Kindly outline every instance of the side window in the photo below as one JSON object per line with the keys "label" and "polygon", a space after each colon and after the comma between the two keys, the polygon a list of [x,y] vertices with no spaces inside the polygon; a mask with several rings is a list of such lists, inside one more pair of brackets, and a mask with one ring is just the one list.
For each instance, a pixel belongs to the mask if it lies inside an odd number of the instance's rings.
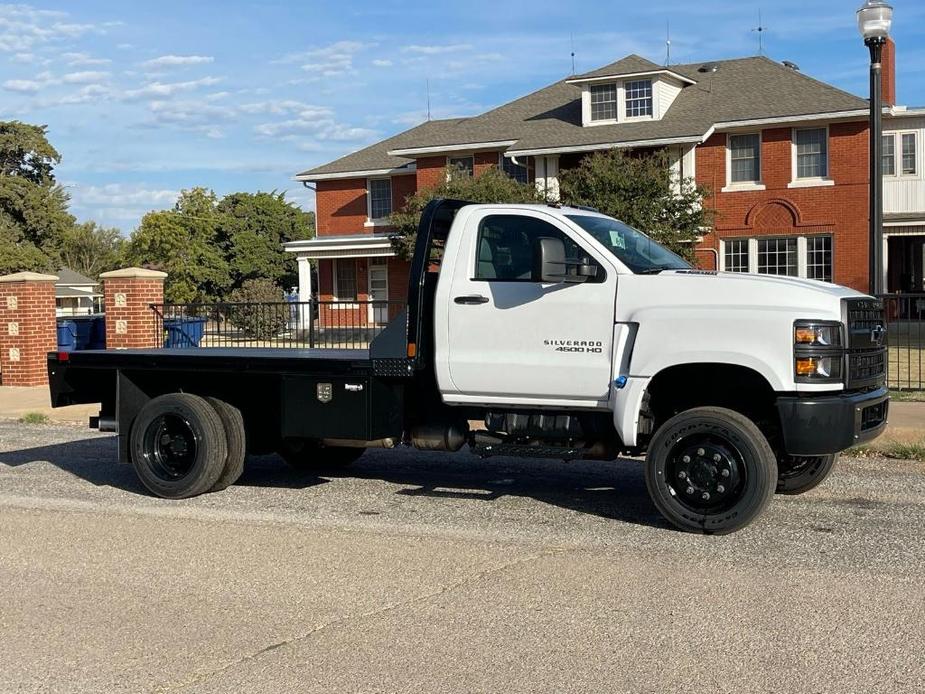
{"label": "side window", "polygon": [[[588,255],[570,238],[554,226],[534,217],[519,215],[492,215],[484,218],[480,223],[478,232],[476,265],[474,279],[489,281],[528,282],[532,281],[533,256],[535,243],[541,238],[558,238],[564,242],[567,260],[587,259]],[[598,268],[598,276],[588,281],[599,282],[604,280],[603,268]]]}

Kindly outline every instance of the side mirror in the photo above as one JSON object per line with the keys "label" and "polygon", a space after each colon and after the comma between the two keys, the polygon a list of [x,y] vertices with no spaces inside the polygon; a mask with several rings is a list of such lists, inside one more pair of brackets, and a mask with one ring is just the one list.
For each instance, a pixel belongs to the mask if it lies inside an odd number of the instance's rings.
{"label": "side mirror", "polygon": [[533,259],[532,278],[533,282],[552,283],[557,283],[566,281],[567,274],[564,244],[561,239],[553,238],[540,238],[535,241]]}
{"label": "side mirror", "polygon": [[[597,276],[598,268],[590,260],[570,261],[566,260],[564,243],[561,239],[553,238],[539,238],[534,245],[533,266],[531,276],[532,281],[546,283],[580,283]],[[570,272],[570,267],[575,269]]]}

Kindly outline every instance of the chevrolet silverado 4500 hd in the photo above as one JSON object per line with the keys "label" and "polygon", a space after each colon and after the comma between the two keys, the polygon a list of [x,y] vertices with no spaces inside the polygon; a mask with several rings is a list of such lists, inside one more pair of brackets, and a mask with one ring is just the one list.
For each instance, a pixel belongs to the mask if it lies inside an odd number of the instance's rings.
{"label": "chevrolet silverado 4500 hd", "polygon": [[668,521],[684,531],[730,533],[757,518],[776,492],[797,494],[818,485],[832,469],[837,452],[880,435],[887,421],[883,308],[877,299],[837,285],[793,278],[699,271],[637,230],[614,219],[585,209],[536,205],[499,205],[438,199],[423,212],[411,267],[407,308],[374,339],[368,350],[207,348],[86,351],[48,355],[52,404],[103,403],[90,425],[119,434],[120,460],[131,463],[147,489],[162,497],[181,498],[225,488],[240,476],[246,453],[278,452],[294,465],[318,468],[349,464],[370,447],[410,445],[429,451],[457,451],[467,444],[477,455],[613,460],[620,454],[643,455],[645,480],[653,502]]}

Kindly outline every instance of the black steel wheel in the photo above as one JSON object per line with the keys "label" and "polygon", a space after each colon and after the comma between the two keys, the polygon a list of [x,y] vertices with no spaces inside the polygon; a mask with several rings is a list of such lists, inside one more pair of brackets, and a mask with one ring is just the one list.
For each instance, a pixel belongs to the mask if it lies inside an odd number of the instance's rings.
{"label": "black steel wheel", "polygon": [[836,453],[818,456],[784,456],[778,459],[778,476],[776,492],[780,494],[795,495],[804,493],[818,486],[826,479],[832,470],[837,459]]}
{"label": "black steel wheel", "polygon": [[365,453],[366,449],[362,448],[325,446],[317,441],[309,439],[284,439],[277,452],[292,468],[301,472],[311,472],[315,473],[339,471],[353,463]]}
{"label": "black steel wheel", "polygon": [[174,393],[155,397],[142,408],[131,427],[130,444],[132,463],[142,483],[157,496],[174,499],[191,497],[209,491],[221,475],[227,455],[227,448],[225,432],[219,414],[202,398],[190,394]]}
{"label": "black steel wheel", "polygon": [[221,419],[226,438],[227,455],[222,472],[210,491],[220,491],[235,483],[243,472],[247,449],[244,420],[242,414],[239,409],[222,400],[212,397],[205,397],[208,403],[217,413]]}
{"label": "black steel wheel", "polygon": [[731,410],[715,407],[700,407],[683,412],[665,422],[654,435],[649,447],[646,462],[646,484],[653,502],[665,518],[677,527],[685,531],[715,534],[729,533],[746,526],[761,514],[773,495],[777,478],[777,466],[774,454],[766,438],[754,423],[745,416]]}

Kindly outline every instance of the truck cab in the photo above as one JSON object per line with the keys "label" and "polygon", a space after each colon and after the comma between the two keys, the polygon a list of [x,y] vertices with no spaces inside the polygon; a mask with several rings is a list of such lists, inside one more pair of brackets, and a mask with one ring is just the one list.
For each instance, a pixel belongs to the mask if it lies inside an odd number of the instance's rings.
{"label": "truck cab", "polygon": [[887,422],[883,307],[878,300],[846,288],[817,281],[698,270],[636,229],[592,210],[548,205],[506,205],[435,199],[423,212],[412,260],[407,308],[365,350],[215,349],[101,351],[48,356],[53,405],[102,401],[97,427],[119,432],[121,460],[133,464],[149,491],[177,499],[223,488],[240,475],[246,453],[276,450],[295,465],[348,464],[369,447],[412,445],[423,450],[457,451],[467,445],[478,455],[612,460],[622,454],[641,456],[650,497],[666,519],[681,530],[704,533],[732,533],[758,518],[775,493],[802,493],[820,484],[833,468],[837,453],[881,434]]}

